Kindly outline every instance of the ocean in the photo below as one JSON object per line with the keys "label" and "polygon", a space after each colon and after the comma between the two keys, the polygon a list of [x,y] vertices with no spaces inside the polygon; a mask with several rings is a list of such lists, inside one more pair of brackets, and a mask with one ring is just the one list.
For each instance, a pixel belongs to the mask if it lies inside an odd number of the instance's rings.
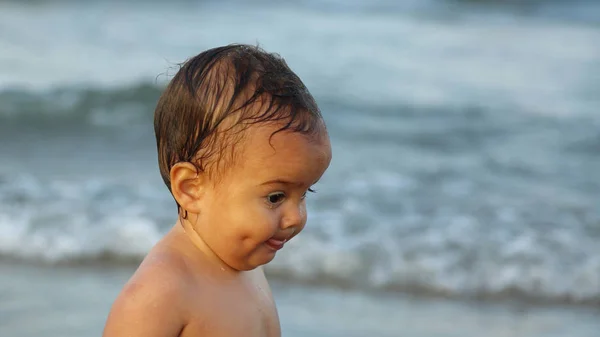
{"label": "ocean", "polygon": [[52,1],[0,1],[0,336],[86,336],[99,335],[111,301],[146,252],[175,221],[175,204],[159,176],[152,122],[154,108],[162,89],[177,69],[177,64],[210,47],[232,43],[257,44],[284,57],[313,93],[328,124],[334,155],[331,166],[308,199],[308,226],[266,268],[280,303],[284,336],[552,336],[596,336],[600,330],[600,110],[600,3],[593,1],[460,1],[456,0],[368,1],[311,0],[302,2],[270,1]]}

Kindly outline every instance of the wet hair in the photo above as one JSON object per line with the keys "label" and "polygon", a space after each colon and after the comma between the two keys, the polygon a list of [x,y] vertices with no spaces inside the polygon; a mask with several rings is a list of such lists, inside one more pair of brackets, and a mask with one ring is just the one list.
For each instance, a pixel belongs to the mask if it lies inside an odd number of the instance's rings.
{"label": "wet hair", "polygon": [[205,172],[213,177],[222,170],[222,165],[229,163],[235,158],[234,146],[241,138],[245,129],[253,124],[273,122],[281,126],[275,133],[286,130],[308,134],[315,133],[324,126],[321,113],[314,99],[298,76],[289,68],[284,59],[277,54],[269,53],[257,46],[234,44],[206,50],[183,63],[159,99],[154,116],[154,125],[157,144],[159,169],[164,182],[171,192],[170,170],[177,162],[192,162],[199,172]]}

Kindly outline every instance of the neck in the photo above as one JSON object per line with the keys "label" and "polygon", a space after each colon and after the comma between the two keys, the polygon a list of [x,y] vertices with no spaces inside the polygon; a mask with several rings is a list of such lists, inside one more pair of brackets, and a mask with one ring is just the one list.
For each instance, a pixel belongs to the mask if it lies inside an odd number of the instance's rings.
{"label": "neck", "polygon": [[196,249],[196,252],[200,252],[205,259],[207,261],[212,265],[218,268],[224,272],[235,273],[239,273],[239,271],[233,268],[223,261],[206,243],[194,228],[188,219],[179,218],[175,226],[177,230],[182,231],[183,233],[189,240]]}

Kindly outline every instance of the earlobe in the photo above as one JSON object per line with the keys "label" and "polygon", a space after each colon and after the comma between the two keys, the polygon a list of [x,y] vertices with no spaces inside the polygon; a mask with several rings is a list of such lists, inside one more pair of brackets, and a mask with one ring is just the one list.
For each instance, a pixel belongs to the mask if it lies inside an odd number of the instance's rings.
{"label": "earlobe", "polygon": [[199,171],[192,163],[186,162],[182,162],[174,164],[170,171],[171,189],[173,196],[182,209],[190,213],[200,213],[200,201],[202,198],[204,190],[204,177],[203,172]]}

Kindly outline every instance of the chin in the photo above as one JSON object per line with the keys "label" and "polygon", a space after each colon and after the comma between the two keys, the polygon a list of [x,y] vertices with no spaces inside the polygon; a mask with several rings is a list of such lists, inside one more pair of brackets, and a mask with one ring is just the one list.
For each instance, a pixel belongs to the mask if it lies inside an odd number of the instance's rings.
{"label": "chin", "polygon": [[261,266],[267,264],[273,260],[275,256],[275,254],[274,254],[264,262],[261,264]]}
{"label": "chin", "polygon": [[252,270],[267,264],[273,260],[275,256],[275,252],[271,252],[270,254],[260,254],[259,256],[255,256],[251,261],[248,261],[248,267],[250,267],[246,270]]}

